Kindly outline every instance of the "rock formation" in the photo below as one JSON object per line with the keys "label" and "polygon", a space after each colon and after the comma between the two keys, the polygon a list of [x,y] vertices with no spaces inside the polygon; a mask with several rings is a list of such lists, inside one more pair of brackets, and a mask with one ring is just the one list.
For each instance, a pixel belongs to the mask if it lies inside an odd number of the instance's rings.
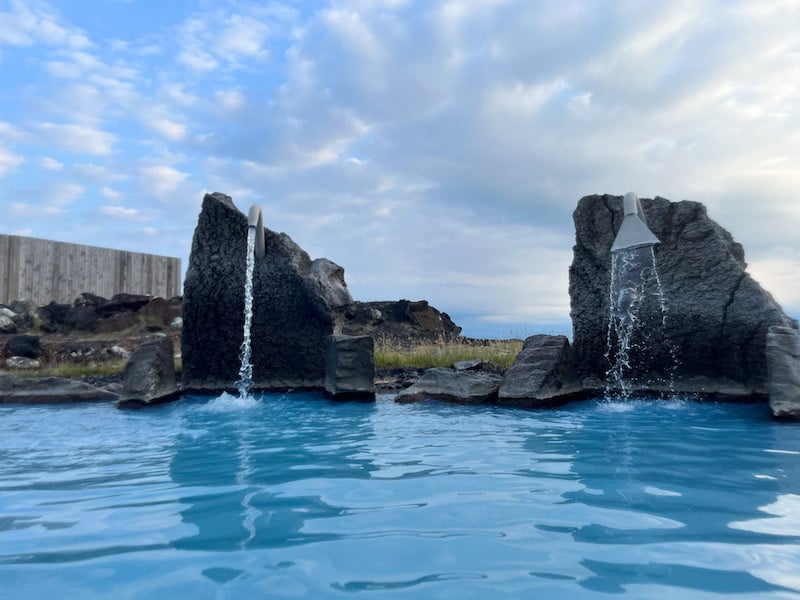
{"label": "rock formation", "polygon": [[174,346],[171,338],[163,334],[159,334],[145,341],[132,353],[125,366],[123,384],[120,394],[119,408],[136,408],[163,403],[176,398],[178,389],[174,361]]}
{"label": "rock formation", "polygon": [[403,299],[397,301],[354,302],[345,309],[342,333],[349,335],[369,335],[375,338],[377,343],[393,346],[411,346],[417,344],[451,342],[461,340],[461,328],[454,323],[448,314],[439,311],[424,300],[412,301]]}
{"label": "rock formation", "polygon": [[[343,307],[353,302],[344,282],[343,269],[325,258],[314,261],[285,233],[277,233],[265,228],[266,256],[256,260],[253,278],[254,307],[251,342],[254,386],[261,389],[322,388],[325,376],[325,338],[339,331]],[[239,349],[242,342],[247,219],[225,194],[216,193],[205,196],[194,236],[184,287],[182,350],[184,388],[209,390],[229,388],[236,381],[240,364]]]}
{"label": "rock formation", "polygon": [[[745,270],[744,251],[728,232],[708,217],[704,206],[696,202],[673,202],[658,197],[641,200],[648,226],[661,242],[654,250],[667,310],[661,342],[648,349],[647,360],[654,379],[662,379],[666,370],[671,370],[671,389],[678,392],[713,394],[722,397],[741,397],[767,394],[766,337],[770,325],[797,327],[796,323],[785,314],[769,293],[762,289]],[[587,387],[602,388],[610,366],[606,357],[609,316],[610,248],[623,217],[621,197],[604,195],[583,197],[574,213],[576,236],[569,288],[573,329],[573,347],[580,375]],[[644,321],[662,323],[661,314],[643,315]],[[672,370],[673,353],[678,362]]]}
{"label": "rock formation", "polygon": [[482,362],[470,368],[433,368],[426,370],[416,383],[401,392],[394,398],[397,403],[407,403],[431,399],[460,404],[477,404],[494,403],[497,399],[498,389],[502,378],[493,365]]}
{"label": "rock formation", "polygon": [[31,378],[18,378],[9,373],[0,373],[0,404],[5,403],[34,404],[83,402],[88,401],[102,401],[111,402],[118,398],[117,394],[98,388],[87,383],[71,379],[55,377]]}
{"label": "rock formation", "polygon": [[512,365],[504,374],[498,393],[498,404],[510,406],[540,407],[563,403],[575,399],[583,392],[582,384],[578,376],[573,354],[569,341],[565,336],[537,335],[526,338],[522,349]]}
{"label": "rock formation", "polygon": [[800,420],[800,330],[781,326],[774,326],[769,328],[767,339],[766,353],[769,381],[769,399],[770,407],[774,416],[779,418]]}
{"label": "rock formation", "polygon": [[326,373],[324,387],[327,394],[336,400],[374,400],[375,392],[374,339],[368,336],[331,335],[326,340],[325,353]]}

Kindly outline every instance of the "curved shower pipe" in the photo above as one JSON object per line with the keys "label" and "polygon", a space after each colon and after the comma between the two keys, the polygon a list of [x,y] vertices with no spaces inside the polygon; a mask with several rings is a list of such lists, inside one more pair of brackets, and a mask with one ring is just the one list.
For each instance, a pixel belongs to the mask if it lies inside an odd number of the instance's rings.
{"label": "curved shower pipe", "polygon": [[263,258],[265,254],[265,236],[263,224],[262,212],[260,206],[256,205],[251,205],[248,215],[248,227],[252,227],[256,229],[255,244],[255,255],[257,259]]}

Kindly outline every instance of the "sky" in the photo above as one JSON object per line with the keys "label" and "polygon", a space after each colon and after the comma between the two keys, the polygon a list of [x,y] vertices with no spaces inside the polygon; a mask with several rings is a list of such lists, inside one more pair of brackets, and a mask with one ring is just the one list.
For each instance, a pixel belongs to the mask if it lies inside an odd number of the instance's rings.
{"label": "sky", "polygon": [[451,316],[470,336],[499,338],[570,332],[568,274],[574,240],[572,214],[581,196],[600,193],[697,201],[744,246],[749,271],[794,317],[800,311],[800,0],[697,0],[661,2],[598,0],[341,0],[318,1],[176,0],[0,0],[0,232],[179,257],[185,270],[203,195],[215,191],[226,193],[243,212],[259,203],[267,228],[287,233],[314,258],[327,257],[342,266],[354,300],[424,299]]}

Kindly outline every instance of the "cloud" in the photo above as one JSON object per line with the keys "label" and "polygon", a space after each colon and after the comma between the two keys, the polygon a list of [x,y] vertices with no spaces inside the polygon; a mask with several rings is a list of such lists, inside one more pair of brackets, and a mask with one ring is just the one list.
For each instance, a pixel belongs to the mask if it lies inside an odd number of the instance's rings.
{"label": "cloud", "polygon": [[35,129],[46,143],[53,144],[65,149],[82,154],[99,155],[107,155],[111,153],[118,139],[115,134],[88,126],[77,124],[59,124],[46,122],[38,125]]}
{"label": "cloud", "polygon": [[19,155],[14,154],[5,148],[0,143],[0,176],[15,170],[18,166],[24,162],[24,157]]}
{"label": "cloud", "polygon": [[118,200],[122,197],[121,193],[107,186],[106,186],[101,189],[101,195],[105,198],[114,201]]}
{"label": "cloud", "polygon": [[42,168],[53,171],[57,171],[63,169],[63,163],[51,157],[43,157],[40,162]]}
{"label": "cloud", "polygon": [[117,205],[105,205],[100,208],[100,212],[108,216],[123,219],[134,219],[138,217],[140,213],[137,209],[127,208]]}
{"label": "cloud", "polygon": [[[288,232],[314,256],[329,256],[344,266],[356,298],[427,297],[439,307],[477,322],[568,320],[566,281],[572,246],[571,213],[581,195],[605,192],[697,200],[746,247],[754,275],[763,276],[782,302],[795,303],[792,289],[800,289],[794,253],[800,220],[792,190],[800,189],[800,109],[796,2],[611,3],[493,0],[427,2],[342,0],[312,6],[239,0],[221,5],[197,3],[190,13],[176,7],[108,35],[77,11],[71,12],[86,31],[69,24],[70,5],[14,2],[0,17],[4,68],[25,64],[5,81],[14,103],[0,103],[6,122],[0,123],[0,167],[5,189],[38,194],[56,176],[86,187],[80,203],[85,212],[131,219],[159,218],[175,224],[170,244],[190,239],[203,190],[229,192],[238,204],[260,203],[271,226]],[[49,34],[32,30],[33,22],[53,24]],[[162,234],[147,238],[149,244],[166,243]],[[126,230],[131,239],[142,234],[138,228]]]}
{"label": "cloud", "polygon": [[76,28],[65,27],[59,24],[57,16],[43,3],[24,2],[23,0],[11,0],[10,6],[11,12],[0,12],[0,44],[6,44],[14,46],[30,46],[36,43],[42,43],[47,45],[80,48],[89,46],[90,42],[85,33]]}
{"label": "cloud", "polygon": [[141,187],[151,192],[156,196],[160,198],[167,198],[187,179],[188,174],[167,165],[147,165],[140,169],[142,180]]}

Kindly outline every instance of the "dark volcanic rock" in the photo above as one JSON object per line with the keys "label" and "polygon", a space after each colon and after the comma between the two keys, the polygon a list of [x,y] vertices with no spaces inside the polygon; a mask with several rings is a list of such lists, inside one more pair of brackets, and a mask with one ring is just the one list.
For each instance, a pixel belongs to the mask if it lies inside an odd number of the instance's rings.
{"label": "dark volcanic rock", "polygon": [[152,339],[146,340],[135,350],[126,363],[118,408],[128,408],[159,404],[172,399],[176,399],[177,385],[174,362],[174,346],[171,338],[161,335]]}
{"label": "dark volcanic rock", "polygon": [[565,336],[537,335],[526,338],[522,349],[512,365],[504,374],[498,393],[498,404],[515,406],[536,407],[563,403],[577,397],[583,390],[581,382],[578,376],[572,350],[568,340]]}
{"label": "dark volcanic rock", "polygon": [[[786,316],[776,301],[745,272],[744,250],[728,232],[708,217],[704,206],[696,202],[672,202],[658,197],[641,200],[648,226],[661,242],[655,249],[658,270],[667,308],[664,330],[664,341],[649,349],[648,362],[655,379],[663,378],[665,369],[673,364],[671,345],[677,358],[672,384],[675,391],[741,396],[767,394],[767,372],[765,350],[767,330],[772,325],[796,327],[796,323]],[[609,315],[610,248],[623,217],[621,197],[605,195],[582,197],[573,215],[576,231],[576,243],[570,273],[571,314],[573,325],[573,347],[580,374],[586,386],[601,386],[610,365],[606,358]],[[661,322],[661,315],[643,315],[646,321]]]}
{"label": "dark volcanic rock", "polygon": [[324,385],[325,392],[335,399],[346,399],[373,400],[375,395],[374,339],[369,336],[356,336],[334,335],[328,337],[326,341],[326,375]]}
{"label": "dark volcanic rock", "polygon": [[766,352],[769,380],[769,402],[773,415],[779,418],[800,419],[800,331],[792,328],[773,326],[768,330]]}
{"label": "dark volcanic rock", "polygon": [[115,394],[95,387],[91,385],[80,381],[55,377],[35,378],[19,378],[7,373],[0,373],[0,403],[40,404],[47,403],[62,403],[88,401],[114,401],[119,397]]}
{"label": "dark volcanic rock", "polygon": [[371,335],[380,343],[392,345],[409,346],[422,343],[439,343],[460,340],[461,328],[455,325],[447,313],[443,313],[431,306],[424,300],[416,301],[400,300],[398,301],[354,302],[346,309],[342,333],[349,335]]}
{"label": "dark volcanic rock", "polygon": [[[253,279],[254,305],[251,341],[254,385],[258,388],[322,388],[325,375],[325,339],[334,333],[341,303],[350,298],[339,270],[326,263],[314,268],[308,255],[284,233],[277,233],[265,228],[266,257],[256,260]],[[238,377],[240,346],[242,342],[247,218],[234,205],[230,197],[217,193],[205,196],[195,233],[184,285],[182,349],[184,387],[198,389],[220,389],[231,387]],[[323,296],[314,292],[325,287]]]}
{"label": "dark volcanic rock", "polygon": [[433,368],[425,371],[423,375],[412,385],[398,394],[394,400],[399,403],[406,403],[432,399],[461,404],[478,404],[495,402],[501,379],[501,375],[494,372],[481,370],[465,370],[457,371],[451,368]]}
{"label": "dark volcanic rock", "polygon": [[8,340],[5,347],[5,352],[10,356],[19,356],[34,359],[41,357],[44,351],[41,345],[39,336],[27,335],[16,335]]}
{"label": "dark volcanic rock", "polygon": [[125,293],[121,293],[113,296],[109,301],[96,305],[96,310],[99,315],[103,317],[123,312],[136,312],[150,302],[151,296]]}

